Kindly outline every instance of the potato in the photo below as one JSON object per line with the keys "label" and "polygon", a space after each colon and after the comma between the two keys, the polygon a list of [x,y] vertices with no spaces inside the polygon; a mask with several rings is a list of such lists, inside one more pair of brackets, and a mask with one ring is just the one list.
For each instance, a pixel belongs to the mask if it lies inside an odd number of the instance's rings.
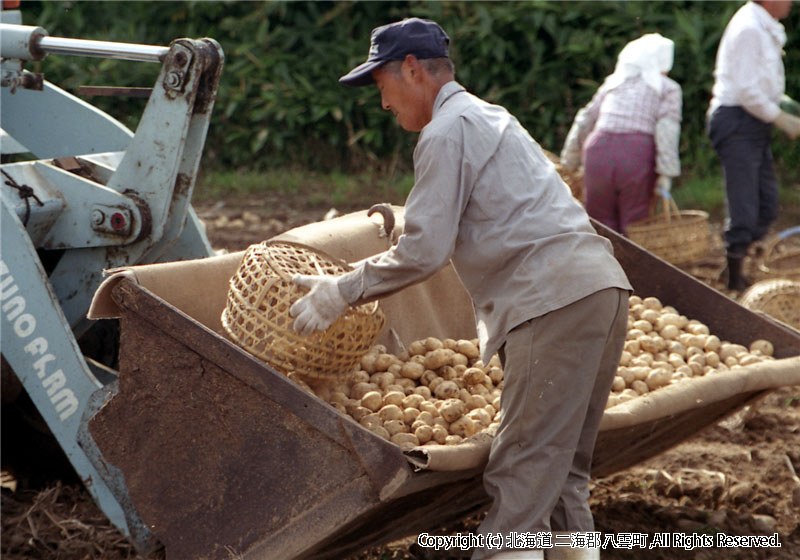
{"label": "potato", "polygon": [[368,427],[369,430],[383,438],[383,439],[390,440],[390,433],[382,426],[378,425],[376,426],[372,426]]}
{"label": "potato", "polygon": [[613,408],[611,407],[615,406],[620,403],[620,399],[619,396],[615,395],[609,395],[605,408],[606,409]]}
{"label": "potato", "polygon": [[644,319],[640,319],[633,323],[633,329],[637,329],[640,330],[644,333],[650,333],[653,329],[653,325],[648,321]]}
{"label": "potato", "polygon": [[715,352],[711,351],[706,351],[704,355],[705,362],[707,366],[714,368],[718,367],[721,362],[719,355]]}
{"label": "potato", "polygon": [[448,435],[445,439],[445,445],[457,445],[461,442],[463,438],[461,436],[457,435]]}
{"label": "potato", "polygon": [[450,434],[460,436],[463,438],[469,437],[475,433],[476,429],[475,421],[466,415],[459,418],[450,424]]}
{"label": "potato", "polygon": [[480,357],[480,353],[478,347],[471,341],[462,339],[457,341],[455,351],[464,355],[470,359],[476,359]]}
{"label": "potato", "polygon": [[425,344],[425,340],[417,340],[408,345],[407,351],[412,357],[418,355],[424,355],[428,351]]}
{"label": "potato", "polygon": [[373,390],[366,393],[361,397],[360,402],[361,406],[374,412],[379,410],[383,405],[383,399],[382,394],[378,391]]}
{"label": "potato", "polygon": [[468,398],[464,400],[466,406],[468,410],[472,410],[477,408],[481,408],[485,407],[488,403],[486,398],[482,395],[477,395],[472,394]]}
{"label": "potato", "polygon": [[454,339],[450,338],[446,338],[441,341],[443,342],[442,343],[444,348],[452,350],[456,352],[457,341]]}
{"label": "potato", "polygon": [[414,430],[414,434],[420,444],[424,444],[432,440],[433,436],[433,427],[428,425],[421,425]]}
{"label": "potato", "polygon": [[390,420],[383,421],[383,427],[389,432],[390,436],[400,433],[408,432],[409,428],[402,419],[394,419]]}
{"label": "potato", "polygon": [[352,400],[343,392],[337,391],[332,392],[327,400],[331,405],[336,404],[347,405]]}
{"label": "potato", "polygon": [[453,366],[449,365],[445,365],[439,368],[439,374],[443,379],[448,380],[456,381],[457,378],[460,377],[457,370]]}
{"label": "potato", "polygon": [[426,399],[422,395],[416,394],[409,394],[402,399],[401,404],[402,408],[415,408],[419,409],[419,405]]}
{"label": "potato", "polygon": [[504,373],[501,367],[491,367],[488,372],[488,375],[491,381],[496,385],[503,381],[504,377]]}
{"label": "potato", "polygon": [[420,404],[419,408],[421,412],[428,412],[434,417],[439,415],[438,409],[435,404],[431,401],[425,401]]}
{"label": "potato", "polygon": [[631,386],[630,385],[636,378],[634,373],[631,368],[625,367],[619,367],[617,370],[617,376],[621,377],[624,381],[627,386]]}
{"label": "potato", "polygon": [[[469,411],[465,416],[473,420],[476,424],[476,431],[480,430],[489,426],[494,415],[494,410],[491,414],[484,408],[476,408]],[[452,423],[451,425],[451,434],[452,432]]]}
{"label": "potato", "polygon": [[408,361],[403,364],[400,370],[400,376],[409,379],[416,380],[422,377],[424,373],[426,368],[423,364],[416,361]]}
{"label": "potato", "polygon": [[763,358],[754,354],[747,354],[739,359],[739,365],[744,366],[751,365],[763,361]]}
{"label": "potato", "polygon": [[642,305],[647,309],[653,309],[657,311],[662,309],[662,304],[657,298],[653,297],[647,297],[642,300]]}
{"label": "potato", "polygon": [[467,409],[465,404],[461,400],[451,398],[444,401],[439,411],[440,414],[443,419],[448,422],[452,422],[464,415]]}
{"label": "potato", "polygon": [[646,352],[654,354],[663,350],[666,348],[666,341],[662,338],[658,336],[643,336],[639,338],[639,341],[642,349]]}
{"label": "potato", "polygon": [[442,426],[436,425],[432,427],[432,439],[440,444],[445,444],[449,435],[447,429]]}
{"label": "potato", "polygon": [[390,404],[382,407],[378,410],[378,414],[384,422],[391,420],[403,420],[403,411],[400,407],[396,405]]}
{"label": "potato", "polygon": [[774,356],[774,347],[772,343],[766,340],[762,339],[754,340],[750,345],[750,352],[760,351],[763,355],[768,356]]}
{"label": "potato", "polygon": [[658,332],[663,339],[670,340],[676,339],[680,333],[680,329],[675,325],[666,325]]}
{"label": "potato", "polygon": [[379,387],[375,384],[371,383],[358,382],[351,388],[350,395],[351,398],[359,400],[367,393],[371,391],[378,391]]}
{"label": "potato", "polygon": [[729,357],[735,357],[739,354],[743,352],[747,352],[747,348],[739,344],[723,342],[718,353],[721,360],[727,363]]}
{"label": "potato", "polygon": [[681,366],[685,365],[685,361],[682,356],[678,354],[673,352],[668,355],[667,362],[671,365],[676,369]]}
{"label": "potato", "polygon": [[409,449],[418,446],[420,443],[418,439],[414,434],[406,433],[399,433],[392,435],[390,441],[403,449]]}
{"label": "potato", "polygon": [[649,392],[649,388],[645,381],[638,379],[631,384],[631,388],[640,395]]}
{"label": "potato", "polygon": [[427,337],[424,341],[425,346],[427,351],[432,351],[442,349],[444,348],[444,344],[440,339],[433,337]]}
{"label": "potato", "polygon": [[620,392],[626,388],[626,383],[623,378],[619,376],[615,376],[612,385],[611,390],[615,392]]}
{"label": "potato", "polygon": [[459,392],[459,387],[455,382],[451,381],[443,381],[433,388],[434,395],[439,399],[445,400],[453,398],[457,396]]}
{"label": "potato", "polygon": [[641,351],[640,346],[640,342],[637,340],[627,340],[624,345],[624,350],[634,356],[638,355]]}
{"label": "potato", "polygon": [[425,367],[431,370],[435,370],[451,363],[451,359],[454,354],[454,351],[443,348],[429,351],[425,356]]}
{"label": "potato", "polygon": [[680,330],[680,318],[677,314],[671,313],[662,313],[658,318],[655,324],[657,330],[661,331],[668,326],[673,326]]}
{"label": "potato", "polygon": [[487,377],[485,373],[482,369],[473,367],[468,369],[464,373],[463,378],[465,382],[469,385],[474,385],[482,383],[486,380]]}
{"label": "potato", "polygon": [[378,354],[375,352],[367,352],[363,357],[362,355],[360,362],[362,370],[370,374],[377,372],[375,364],[377,359]]}
{"label": "potato", "polygon": [[418,408],[409,407],[403,409],[403,422],[410,426],[414,423],[416,419],[421,412]]}
{"label": "potato", "polygon": [[381,371],[374,374],[370,377],[370,382],[378,386],[381,390],[385,391],[387,386],[392,384],[394,381],[394,376],[392,373],[385,371]]}
{"label": "potato", "polygon": [[671,340],[666,343],[666,349],[669,353],[673,353],[685,358],[687,354],[686,346],[679,341]]}
{"label": "potato", "polygon": [[697,335],[703,334],[704,335],[709,335],[710,333],[709,327],[695,320],[690,320],[684,328],[688,332]]}
{"label": "potato", "polygon": [[667,385],[671,382],[671,374],[669,371],[662,369],[654,369],[648,376],[645,381],[646,385],[651,391]]}
{"label": "potato", "polygon": [[656,325],[661,314],[659,311],[652,309],[646,309],[641,312],[640,316],[640,320],[647,321],[650,325],[650,330]]}
{"label": "potato", "polygon": [[430,400],[432,396],[432,393],[429,387],[425,386],[418,386],[413,390],[413,394],[417,394],[421,396],[426,400]]}
{"label": "potato", "polygon": [[378,425],[382,426],[383,422],[379,416],[375,413],[370,413],[363,416],[358,420],[359,424],[368,428],[372,426]]}
{"label": "potato", "polygon": [[470,360],[467,356],[461,353],[457,352],[452,355],[451,360],[452,364],[454,367],[458,366],[462,366],[466,368],[469,364]]}

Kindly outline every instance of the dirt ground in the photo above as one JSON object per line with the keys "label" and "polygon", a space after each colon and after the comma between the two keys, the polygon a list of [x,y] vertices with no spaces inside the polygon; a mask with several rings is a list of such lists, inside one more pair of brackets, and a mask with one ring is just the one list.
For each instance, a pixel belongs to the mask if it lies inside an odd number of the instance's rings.
{"label": "dirt ground", "polygon": [[[744,409],[667,452],[626,471],[593,481],[591,503],[597,531],[617,535],[619,546],[605,549],[602,558],[695,559],[800,559],[800,397],[800,385],[769,393],[762,401]],[[2,543],[0,553],[4,559],[138,559],[130,543],[107,521],[80,484],[64,476],[37,487],[10,489],[14,481],[5,480],[2,496]],[[215,248],[234,252],[295,226],[324,218],[327,209],[300,210],[284,197],[263,197],[194,205],[207,227],[208,236]],[[648,546],[655,533],[679,533],[685,535],[779,535],[780,548],[727,548],[678,546],[650,548],[624,548],[624,540],[646,533]],[[413,535],[407,539],[366,551],[348,560],[447,558],[461,558],[460,553],[432,554],[416,546]],[[722,291],[721,274],[725,262],[718,241],[710,258],[689,270],[697,277]],[[479,516],[450,527],[430,528],[432,534],[453,534],[473,531],[481,520]],[[786,209],[776,226],[776,231],[800,223],[800,209]],[[755,274],[756,253],[747,262],[748,270]],[[712,226],[716,239],[722,226],[715,222]]]}

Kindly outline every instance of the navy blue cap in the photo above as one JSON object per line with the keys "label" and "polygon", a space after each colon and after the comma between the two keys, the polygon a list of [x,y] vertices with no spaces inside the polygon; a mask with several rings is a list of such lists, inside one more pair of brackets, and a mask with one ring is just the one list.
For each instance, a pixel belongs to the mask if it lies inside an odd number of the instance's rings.
{"label": "navy blue cap", "polygon": [[367,60],[339,79],[340,83],[350,86],[365,86],[374,83],[371,73],[374,69],[389,61],[396,60],[403,60],[409,53],[420,59],[440,58],[448,57],[450,39],[441,27],[435,22],[418,18],[408,18],[401,21],[375,28],[371,34],[370,48]]}

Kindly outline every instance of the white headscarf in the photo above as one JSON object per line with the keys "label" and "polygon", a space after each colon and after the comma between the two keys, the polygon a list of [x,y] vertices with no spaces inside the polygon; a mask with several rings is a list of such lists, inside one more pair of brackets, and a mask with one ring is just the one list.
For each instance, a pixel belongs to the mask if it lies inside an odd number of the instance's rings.
{"label": "white headscarf", "polygon": [[641,76],[645,83],[660,94],[662,87],[662,73],[667,72],[672,69],[674,53],[674,42],[657,33],[648,33],[628,43],[619,54],[614,72],[606,78],[605,84],[608,89],[613,89],[629,78]]}

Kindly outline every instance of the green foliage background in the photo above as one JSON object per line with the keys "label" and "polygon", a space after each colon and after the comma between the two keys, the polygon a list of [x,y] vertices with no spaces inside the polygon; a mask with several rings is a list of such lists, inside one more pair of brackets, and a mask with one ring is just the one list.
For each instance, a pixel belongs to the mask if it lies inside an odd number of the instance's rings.
{"label": "green foliage background", "polygon": [[[360,171],[377,165],[408,168],[416,135],[403,132],[380,106],[376,88],[349,89],[337,83],[338,77],[365,59],[372,27],[413,15],[435,19],[449,32],[458,80],[476,95],[509,108],[544,147],[558,153],[577,109],[587,102],[613,66],[623,44],[645,32],[658,31],[676,42],[675,64],[671,76],[683,86],[684,106],[681,151],[685,172],[706,173],[718,164],[704,134],[705,112],[709,98],[716,48],[725,25],[742,1],[530,1],[524,2],[388,1],[384,2],[126,1],[22,2],[24,24],[42,26],[55,36],[167,45],[175,38],[210,36],[220,42],[226,54],[225,68],[207,144],[205,166],[255,170],[294,165],[322,170]],[[158,65],[66,56],[50,56],[32,68],[69,91],[81,85],[149,86],[158,75]],[[786,50],[787,94],[800,98],[800,8],[796,7],[784,22],[789,39]],[[776,133],[775,153],[781,175],[792,182],[800,181],[800,147]],[[91,100],[133,128],[145,101],[95,98]]]}

